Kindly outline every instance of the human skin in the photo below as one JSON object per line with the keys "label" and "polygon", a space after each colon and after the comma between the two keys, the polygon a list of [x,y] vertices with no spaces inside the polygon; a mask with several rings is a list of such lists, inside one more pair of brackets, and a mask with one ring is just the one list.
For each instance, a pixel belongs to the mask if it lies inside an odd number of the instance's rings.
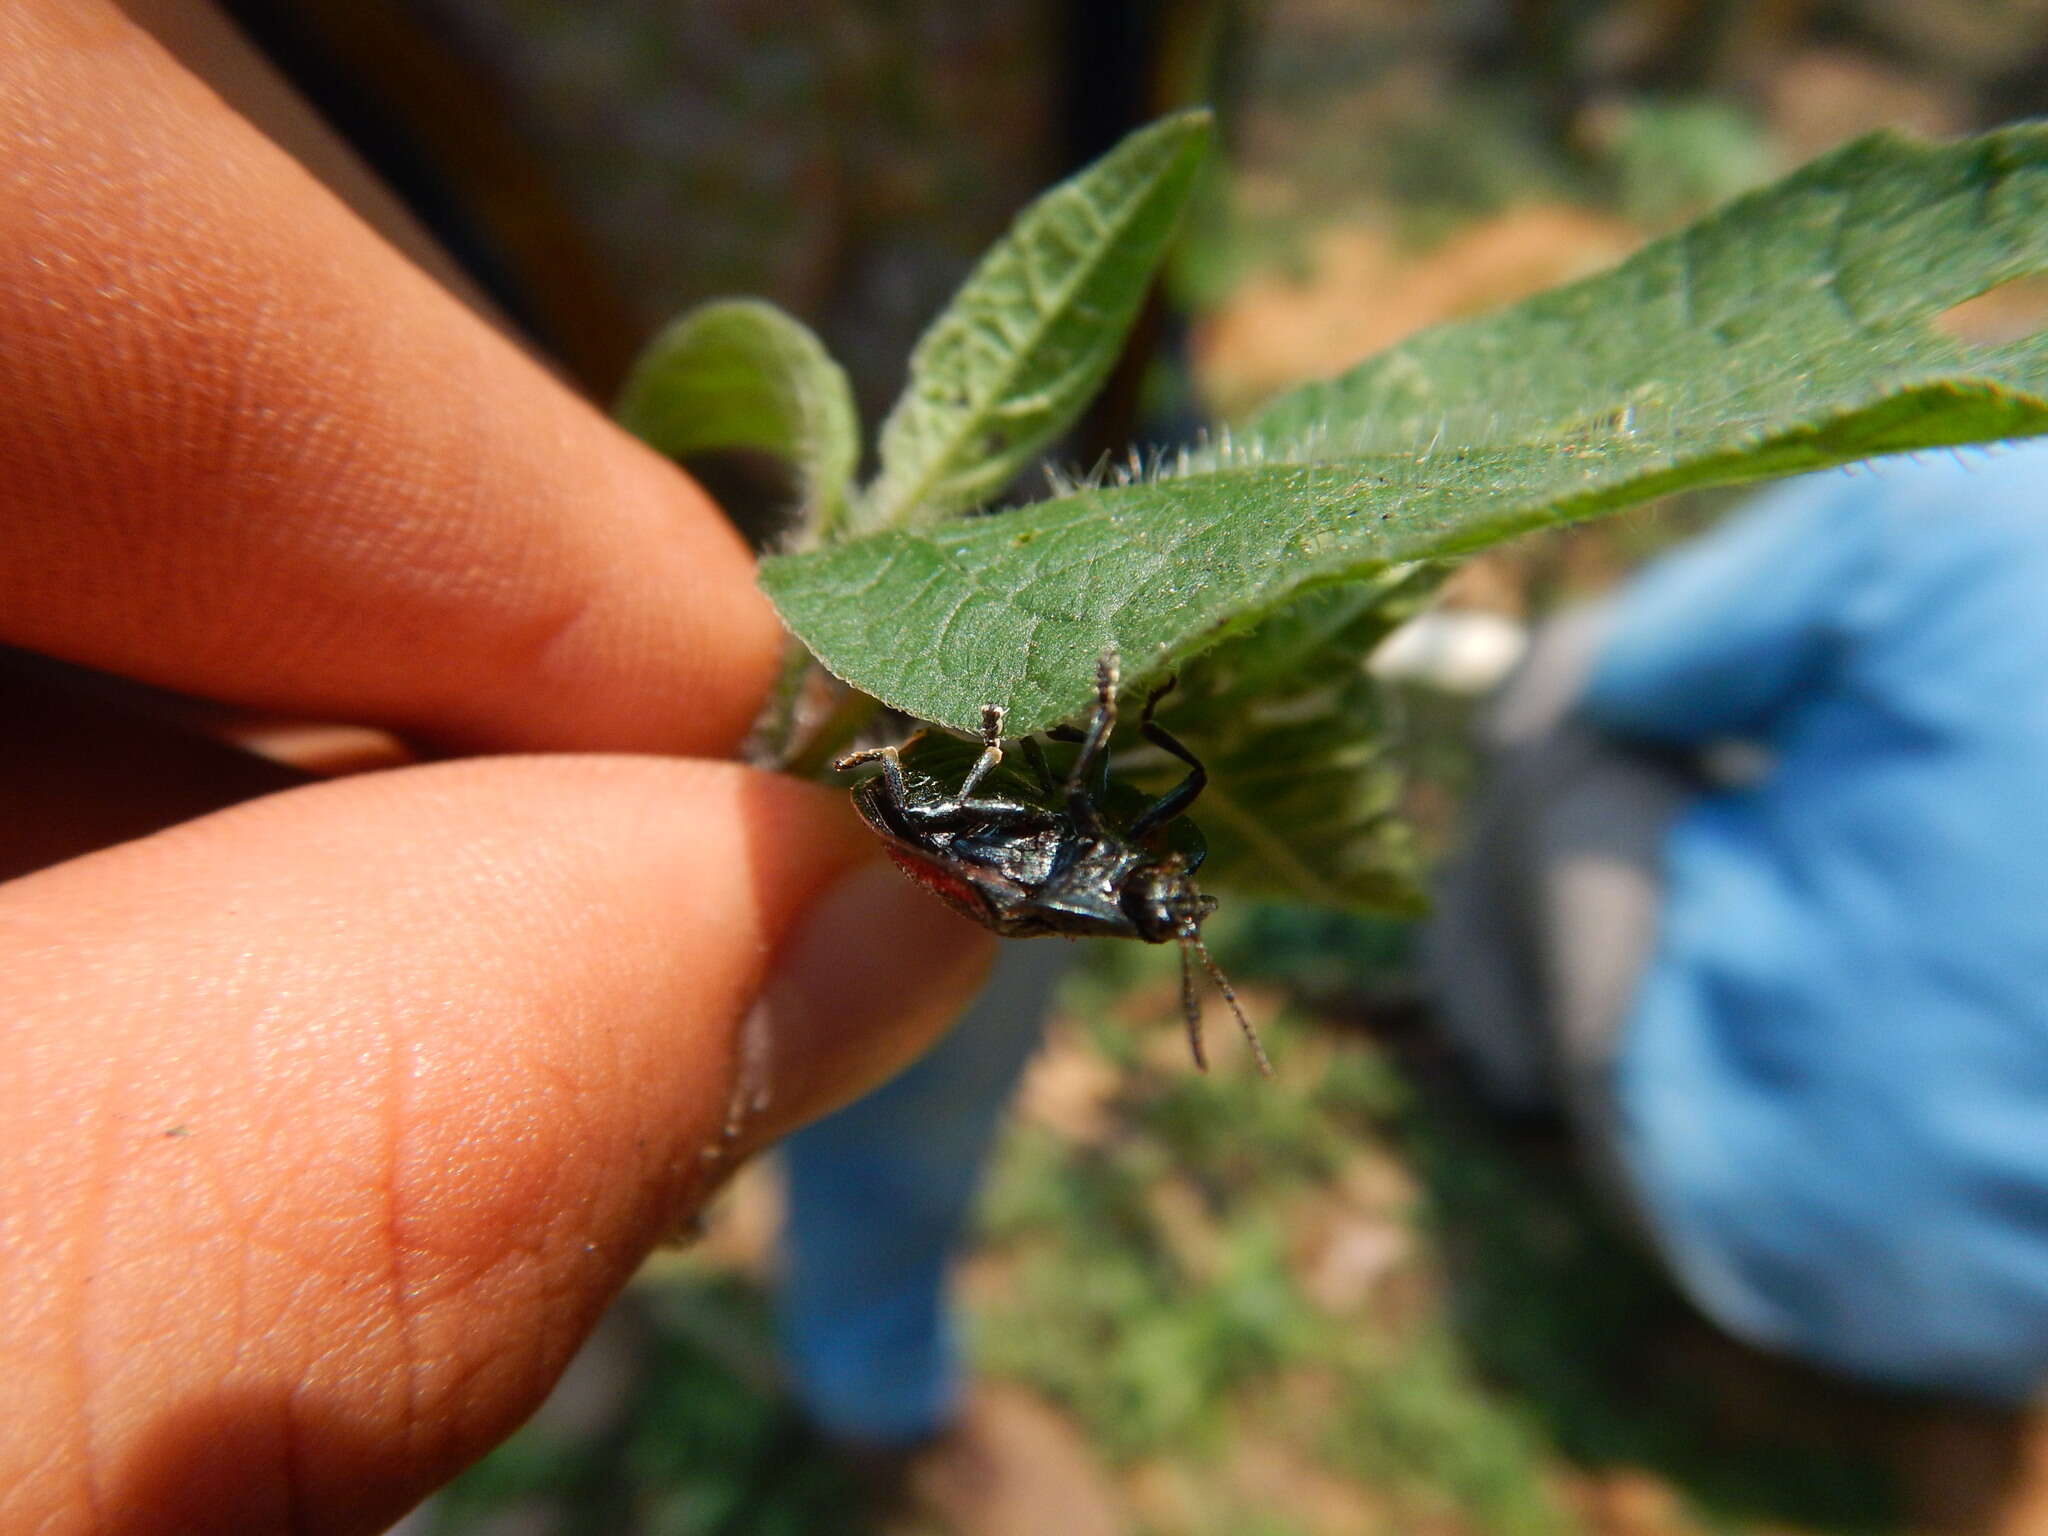
{"label": "human skin", "polygon": [[[621,434],[407,256],[436,258],[205,12],[155,0],[128,13],[97,0],[11,0],[0,29],[0,644],[151,686],[110,692],[72,669],[0,667],[0,977],[0,1075],[10,1102],[0,1153],[0,1530],[20,1532],[376,1531],[524,1418],[650,1246],[681,1228],[733,1157],[862,1090],[913,1055],[959,1007],[986,963],[986,937],[884,870],[839,796],[725,763],[774,670],[779,634],[739,542],[690,481]],[[223,708],[374,726],[426,761],[325,779],[194,730],[193,697]],[[743,1038],[767,1086],[728,1144]]]}

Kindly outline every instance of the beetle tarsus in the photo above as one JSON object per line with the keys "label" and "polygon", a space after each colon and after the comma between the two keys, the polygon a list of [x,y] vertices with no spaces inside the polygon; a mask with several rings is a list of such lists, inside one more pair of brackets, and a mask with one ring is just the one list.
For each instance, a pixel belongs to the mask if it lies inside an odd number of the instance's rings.
{"label": "beetle tarsus", "polygon": [[900,801],[908,799],[908,787],[901,768],[900,755],[922,737],[925,732],[919,731],[901,743],[884,747],[864,749],[846,754],[833,763],[834,771],[845,772],[870,762],[880,762],[892,793]]}
{"label": "beetle tarsus", "polygon": [[[1086,834],[1100,838],[1105,833],[1096,801],[1106,793],[1108,781],[1107,745],[1116,725],[1119,663],[1115,652],[1105,652],[1097,663],[1096,706],[1067,777],[1065,795],[1069,814]],[[1086,782],[1091,769],[1099,767],[1099,784],[1091,794]]]}
{"label": "beetle tarsus", "polygon": [[965,804],[970,800],[976,785],[1003,760],[1002,733],[1006,712],[1002,706],[984,705],[982,709],[981,737],[984,749],[980,757],[965,777],[958,792],[958,799]]}
{"label": "beetle tarsus", "polygon": [[1070,796],[1082,790],[1084,779],[1103,753],[1116,724],[1119,663],[1114,652],[1106,652],[1098,662],[1096,686],[1096,706],[1082,740],[1082,745],[1069,772],[1067,789]]}

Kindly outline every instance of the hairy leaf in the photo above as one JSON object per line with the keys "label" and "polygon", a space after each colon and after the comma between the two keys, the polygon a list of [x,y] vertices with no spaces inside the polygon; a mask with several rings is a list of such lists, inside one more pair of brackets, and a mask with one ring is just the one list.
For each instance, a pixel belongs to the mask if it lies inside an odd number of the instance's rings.
{"label": "hairy leaf", "polygon": [[[1402,566],[1375,581],[1349,583],[1300,598],[1255,630],[1205,654],[1162,703],[1159,722],[1199,751],[1209,782],[1190,813],[1207,840],[1210,855],[1199,876],[1205,886],[1397,913],[1414,913],[1421,908],[1419,843],[1406,812],[1410,757],[1397,698],[1368,676],[1361,662],[1397,623],[1416,612],[1438,582],[1435,570]],[[1133,731],[1136,701],[1128,699],[1113,749],[1112,811],[1125,822],[1188,775],[1187,765]],[[960,783],[979,755],[979,744],[935,732],[920,739],[905,762],[949,788]],[[982,783],[983,794],[1040,798],[1025,755],[1013,750]],[[1044,749],[1059,776],[1071,765],[1073,748],[1047,742]]]}
{"label": "hairy leaf", "polygon": [[859,530],[898,528],[928,522],[980,505],[994,496],[1087,405],[1113,364],[1192,186],[1212,133],[1209,113],[1189,110],[1134,133],[1098,162],[1035,201],[991,250],[915,347],[906,390],[882,428],[879,472],[856,522]]}
{"label": "hairy leaf", "polygon": [[1533,527],[1622,509],[1677,489],[1794,473],[1896,451],[2048,432],[2048,346],[2041,340],[1967,350],[1928,325],[1932,315],[1999,282],[2048,267],[2048,128],[2026,126],[1934,146],[1883,134],[1862,140],[1646,249],[1614,270],[1488,317],[1430,330],[1337,379],[1277,401],[1247,435],[1183,457],[1144,483],[1088,489],[1003,515],[886,532],[810,556],[767,562],[761,579],[790,626],[830,670],[891,706],[967,730],[987,702],[1008,707],[1012,730],[1036,730],[1086,709],[1094,657],[1115,649],[1133,682],[1179,664],[1315,588],[1477,549]]}
{"label": "hairy leaf", "polygon": [[[1204,881],[1243,892],[1408,914],[1421,909],[1420,854],[1413,824],[1405,814],[1409,755],[1394,697],[1364,671],[1364,660],[1393,627],[1414,613],[1438,583],[1435,570],[1396,566],[1378,578],[1314,592],[1288,605],[1253,631],[1210,650],[1186,673],[1160,713],[1161,723],[1197,747],[1210,781],[1194,812],[1211,848]],[[1138,782],[1159,791],[1179,773],[1178,765],[1157,753],[1127,756],[1122,765]]]}
{"label": "hairy leaf", "polygon": [[685,313],[652,341],[636,362],[618,401],[615,416],[629,431],[671,457],[732,448],[758,449],[790,462],[802,478],[804,505],[799,543],[806,547],[831,537],[844,516],[847,489],[859,455],[859,424],[846,376],[808,327],[772,304],[756,299],[715,300]]}

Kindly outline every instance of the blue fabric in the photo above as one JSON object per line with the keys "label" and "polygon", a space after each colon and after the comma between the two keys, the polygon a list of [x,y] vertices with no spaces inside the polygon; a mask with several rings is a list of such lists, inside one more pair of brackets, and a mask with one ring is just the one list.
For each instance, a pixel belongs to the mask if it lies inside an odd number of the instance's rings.
{"label": "blue fabric", "polygon": [[813,1421],[837,1439],[876,1447],[914,1443],[942,1427],[958,1403],[959,1372],[946,1292],[950,1262],[961,1242],[994,1131],[1038,1040],[1048,1003],[1068,960],[1068,946],[1041,941],[1006,944],[980,997],[940,1045],[882,1088],[788,1139],[783,1150],[788,1197],[781,1303],[784,1354],[793,1392]]}
{"label": "blue fabric", "polygon": [[1582,707],[1611,733],[1684,748],[1735,737],[1767,746],[1775,766],[1754,786],[1705,794],[1670,830],[1660,940],[1626,1027],[1617,1068],[1624,1159],[1653,1224],[1696,1300],[1735,1332],[1876,1379],[2019,1399],[2048,1379],[2048,447],[2036,445],[1954,459],[1896,460],[1789,484],[1715,534],[1652,568],[1626,591]]}

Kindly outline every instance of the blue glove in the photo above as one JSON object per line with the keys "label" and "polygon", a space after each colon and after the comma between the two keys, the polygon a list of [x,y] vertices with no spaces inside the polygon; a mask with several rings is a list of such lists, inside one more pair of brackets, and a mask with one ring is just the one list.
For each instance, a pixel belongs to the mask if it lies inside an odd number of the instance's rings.
{"label": "blue glove", "polygon": [[1588,720],[1616,735],[1683,749],[1735,738],[1767,747],[1773,766],[1759,783],[1704,795],[1669,833],[1659,943],[1634,1002],[1617,1063],[1623,1156],[1641,1201],[1684,1282],[1707,1310],[1739,1334],[1869,1377],[2017,1400],[2048,1381],[2048,446],[1892,461],[1788,484],[1711,536],[1650,569],[1625,592],[1581,707]]}

